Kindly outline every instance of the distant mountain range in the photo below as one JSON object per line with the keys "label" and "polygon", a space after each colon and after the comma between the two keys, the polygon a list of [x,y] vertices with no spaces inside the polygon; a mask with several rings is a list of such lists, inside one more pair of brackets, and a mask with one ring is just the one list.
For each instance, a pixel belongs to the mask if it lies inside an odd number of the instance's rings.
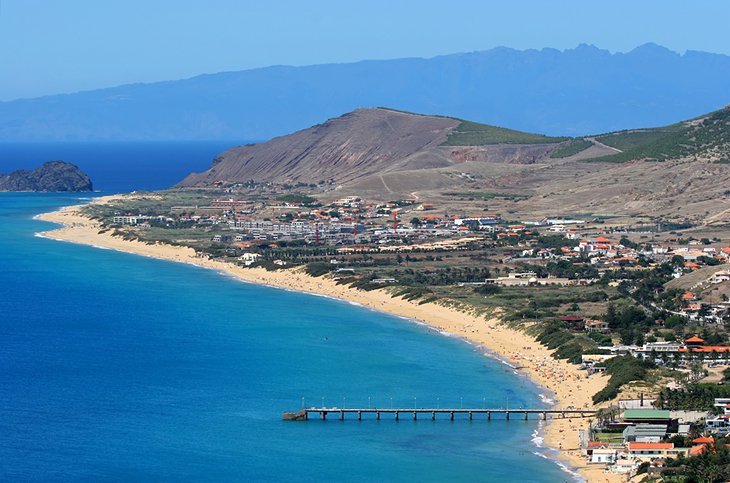
{"label": "distant mountain range", "polygon": [[663,125],[723,107],[730,99],[730,56],[692,51],[681,55],[654,44],[646,44],[626,53],[612,53],[586,44],[564,51],[549,49],[520,51],[507,48],[422,59],[417,58],[297,67],[278,66],[237,72],[203,75],[186,80],[130,85],[78,93],[0,103],[0,140],[137,140],[266,139],[300,129],[357,108],[385,106],[403,110],[450,116],[552,135],[578,136],[638,127]]}

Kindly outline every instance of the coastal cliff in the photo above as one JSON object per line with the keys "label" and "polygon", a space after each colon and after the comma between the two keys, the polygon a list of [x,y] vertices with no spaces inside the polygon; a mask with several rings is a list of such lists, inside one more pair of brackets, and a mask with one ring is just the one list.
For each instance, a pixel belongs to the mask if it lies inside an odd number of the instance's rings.
{"label": "coastal cliff", "polygon": [[18,170],[6,175],[0,175],[0,191],[22,191],[45,192],[88,192],[93,190],[92,182],[88,175],[72,164],[62,161],[50,161],[33,170]]}

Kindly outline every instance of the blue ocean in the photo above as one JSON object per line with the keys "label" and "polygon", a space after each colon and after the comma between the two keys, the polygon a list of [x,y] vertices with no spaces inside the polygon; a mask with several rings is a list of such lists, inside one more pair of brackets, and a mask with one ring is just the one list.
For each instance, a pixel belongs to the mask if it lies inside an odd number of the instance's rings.
{"label": "blue ocean", "polygon": [[[210,270],[42,238],[34,234],[54,226],[32,219],[37,214],[89,199],[77,194],[0,194],[0,481],[11,481],[415,481],[554,482],[574,479],[531,441],[539,426],[538,421],[507,420],[384,420],[283,422],[282,413],[305,405],[350,406],[481,406],[541,407],[540,389],[499,361],[484,356],[479,350],[456,338],[447,337],[415,323],[334,300],[242,283]],[[203,169],[223,147],[212,143],[133,144],[103,144],[55,146],[0,145],[0,173],[32,160],[64,159],[86,168],[102,194],[169,186],[191,171]]]}

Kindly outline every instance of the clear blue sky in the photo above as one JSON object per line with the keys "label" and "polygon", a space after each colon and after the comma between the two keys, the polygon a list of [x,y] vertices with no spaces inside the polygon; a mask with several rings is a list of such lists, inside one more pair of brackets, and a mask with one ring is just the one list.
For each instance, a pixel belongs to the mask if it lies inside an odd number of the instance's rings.
{"label": "clear blue sky", "polygon": [[458,0],[173,0],[0,0],[0,100],[76,91],[128,83],[176,79],[201,74],[282,64],[301,65],[414,56],[423,57],[506,46],[520,49],[550,47],[566,49],[587,42],[612,51],[626,51],[646,42],[655,42],[677,51],[698,50],[730,54],[730,0],[551,0],[462,1]]}

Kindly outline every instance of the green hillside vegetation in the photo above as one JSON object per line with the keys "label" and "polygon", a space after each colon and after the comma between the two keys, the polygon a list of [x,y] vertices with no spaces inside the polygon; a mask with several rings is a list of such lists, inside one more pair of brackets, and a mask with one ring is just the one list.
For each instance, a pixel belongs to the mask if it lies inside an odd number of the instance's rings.
{"label": "green hillside vegetation", "polygon": [[656,129],[647,129],[616,132],[596,137],[598,141],[623,151],[622,153],[590,159],[590,161],[624,162],[634,160],[662,161],[698,155],[723,159],[730,157],[730,109],[724,109],[712,113],[702,118]]}
{"label": "green hillside vegetation", "polygon": [[560,146],[558,148],[551,152],[550,157],[555,159],[560,158],[564,158],[572,156],[581,152],[585,150],[593,145],[593,143],[583,138],[575,138]]}
{"label": "green hillside vegetation", "polygon": [[650,143],[652,143],[666,136],[672,135],[681,130],[681,125],[677,125],[676,129],[667,128],[645,129],[622,131],[608,134],[596,137],[596,140],[607,145],[624,151],[628,151],[639,148]]}
{"label": "green hillside vegetation", "polygon": [[650,363],[642,360],[631,355],[613,357],[605,362],[606,372],[611,376],[606,387],[593,396],[593,401],[597,404],[601,402],[608,401],[618,396],[620,390],[623,385],[633,381],[640,381],[645,379],[647,375],[647,369],[654,366]]}
{"label": "green hillside vegetation", "polygon": [[452,131],[443,145],[448,146],[475,146],[504,143],[515,144],[530,144],[559,143],[567,140],[569,138],[561,137],[552,137],[492,126],[469,121],[462,121],[457,128]]}
{"label": "green hillside vegetation", "polygon": [[292,193],[288,194],[282,195],[276,198],[277,201],[293,203],[312,204],[318,201],[314,198],[305,194],[297,193]]}

